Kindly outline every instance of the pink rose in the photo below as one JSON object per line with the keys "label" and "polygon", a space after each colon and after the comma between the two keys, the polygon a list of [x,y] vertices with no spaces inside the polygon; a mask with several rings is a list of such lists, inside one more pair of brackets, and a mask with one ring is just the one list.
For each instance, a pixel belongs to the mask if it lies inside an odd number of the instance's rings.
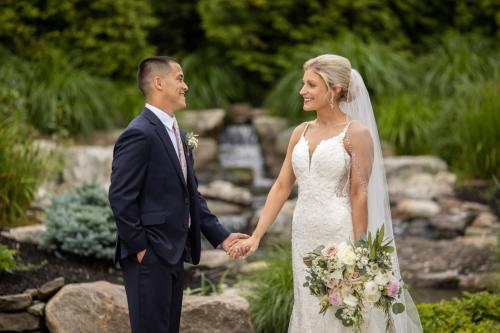
{"label": "pink rose", "polygon": [[394,277],[392,277],[386,288],[387,295],[391,297],[396,297],[400,289],[400,284],[398,280]]}
{"label": "pink rose", "polygon": [[328,299],[330,304],[338,306],[342,304],[342,298],[339,292],[335,290],[331,289],[330,289],[328,293]]}
{"label": "pink rose", "polygon": [[337,245],[332,243],[333,244],[329,244],[322,250],[322,254],[325,256],[330,257],[336,256],[335,255],[337,252]]}

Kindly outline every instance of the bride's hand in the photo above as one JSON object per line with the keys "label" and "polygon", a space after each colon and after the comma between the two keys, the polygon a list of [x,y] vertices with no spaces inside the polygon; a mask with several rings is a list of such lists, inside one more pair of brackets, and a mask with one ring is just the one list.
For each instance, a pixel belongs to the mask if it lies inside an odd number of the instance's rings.
{"label": "bride's hand", "polygon": [[242,258],[246,258],[254,253],[258,248],[260,241],[256,237],[252,236],[246,239],[241,239],[233,241],[229,246],[229,252],[228,250],[229,255],[232,259],[236,259],[240,257],[240,253],[243,253]]}

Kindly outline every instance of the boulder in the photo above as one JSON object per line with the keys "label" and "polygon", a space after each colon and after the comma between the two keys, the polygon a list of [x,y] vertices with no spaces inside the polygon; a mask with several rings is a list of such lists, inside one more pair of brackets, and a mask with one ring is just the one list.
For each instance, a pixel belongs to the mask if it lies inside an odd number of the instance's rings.
{"label": "boulder", "polygon": [[226,181],[216,180],[211,183],[207,186],[201,185],[198,188],[199,191],[204,197],[214,199],[222,200],[228,202],[237,204],[247,206],[251,205],[252,201],[252,196],[251,192],[247,189],[242,187],[238,187]]}
{"label": "boulder", "polygon": [[253,109],[251,105],[247,103],[235,103],[230,106],[228,112],[228,116],[230,123],[235,124],[243,124],[247,123],[251,120],[253,112]]}
{"label": "boulder", "polygon": [[441,171],[434,175],[426,173],[411,174],[403,177],[398,176],[388,177],[388,183],[389,193],[391,200],[395,200],[404,198],[408,198],[426,200],[430,200],[444,196],[452,196],[454,193],[454,187],[456,176],[447,172]]}
{"label": "boulder", "polygon": [[238,205],[233,204],[221,201],[207,199],[207,205],[211,212],[217,216],[222,215],[238,214],[242,213],[242,207]]}
{"label": "boulder", "polygon": [[40,319],[32,314],[25,312],[19,313],[0,313],[0,332],[22,332],[35,330],[41,328]]}
{"label": "boulder", "polygon": [[220,267],[233,267],[235,262],[235,261],[231,260],[224,250],[216,249],[212,250],[202,250],[201,255],[199,266],[210,268],[210,269]]}
{"label": "boulder", "polygon": [[397,239],[397,247],[401,271],[406,281],[410,283],[413,287],[423,288],[438,287],[457,287],[461,278],[475,274],[479,274],[493,272],[494,256],[490,250],[486,248],[467,244],[458,240],[428,240],[420,238],[408,238]]}
{"label": "boulder", "polygon": [[458,209],[447,212],[444,212],[431,217],[429,221],[431,226],[438,232],[438,238],[454,238],[465,233],[466,228],[470,225],[474,216],[471,212]]}
{"label": "boulder", "polygon": [[282,155],[277,152],[276,147],[277,135],[287,128],[287,119],[263,115],[262,116],[258,116],[253,119],[253,126],[257,134],[262,150],[265,167],[272,177],[277,177],[283,161]]}
{"label": "boulder", "polygon": [[66,285],[48,302],[45,309],[47,325],[51,333],[70,333],[75,332],[75,327],[79,327],[79,332],[84,333],[106,332],[121,333],[130,333],[130,327],[127,303],[124,287],[106,282],[102,281],[98,282]]}
{"label": "boulder", "polygon": [[74,186],[87,182],[95,181],[106,189],[109,188],[111,171],[111,166],[113,155],[113,145],[103,147],[91,146],[76,146],[64,148],[64,158],[63,181]]}
{"label": "boulder", "polygon": [[[296,203],[296,199],[292,199],[286,201],[278,216],[275,221],[265,234],[269,236],[277,238],[280,240],[291,240],[291,235],[293,214],[295,207]],[[262,207],[255,214],[251,221],[251,229],[253,230],[256,226],[262,210]]]}
{"label": "boulder", "polygon": [[192,132],[201,137],[210,137],[214,139],[218,137],[219,132],[223,125],[226,112],[224,109],[208,109],[206,110],[187,110],[179,112],[178,116],[180,125],[188,132]]}
{"label": "boulder", "polygon": [[438,204],[432,201],[427,200],[403,199],[397,203],[397,205],[395,209],[394,216],[404,219],[423,218],[432,217],[440,212],[440,208]]}
{"label": "boulder", "polygon": [[389,179],[393,177],[406,177],[413,174],[422,173],[436,174],[438,172],[443,171],[447,171],[447,166],[446,162],[439,158],[434,156],[393,156],[384,158],[384,164],[387,178]]}
{"label": "boulder", "polygon": [[6,295],[0,296],[0,311],[13,311],[26,309],[30,306],[32,302],[32,298],[31,294],[25,293],[20,294]]}
{"label": "boulder", "polygon": [[482,212],[475,218],[471,225],[471,226],[475,227],[484,228],[494,228],[499,225],[498,224],[498,219],[494,214],[487,212]]}
{"label": "boulder", "polygon": [[212,163],[216,163],[218,159],[218,148],[216,140],[211,138],[198,138],[198,148],[193,149],[194,161],[194,165],[196,170],[201,170],[205,168],[208,164]]}
{"label": "boulder", "polygon": [[59,277],[57,278],[52,280],[44,284],[38,288],[38,297],[42,300],[46,300],[56,293],[59,290],[64,286],[65,282],[64,277]]}
{"label": "boulder", "polygon": [[36,302],[27,309],[27,312],[32,314],[38,317],[43,317],[46,304],[47,303],[41,302]]}
{"label": "boulder", "polygon": [[42,224],[35,224],[37,225],[32,225],[20,227],[11,228],[0,233],[4,237],[15,240],[22,243],[41,244],[41,236],[46,230],[46,226]]}
{"label": "boulder", "polygon": [[78,141],[79,144],[95,146],[107,146],[114,145],[119,137],[125,129],[115,129],[117,130],[95,131],[90,134],[90,135],[79,138]]}
{"label": "boulder", "polygon": [[183,302],[180,331],[184,333],[200,333],[204,332],[217,333],[253,333],[254,331],[250,317],[248,302],[242,297],[235,295],[221,295],[217,296],[186,296]]}

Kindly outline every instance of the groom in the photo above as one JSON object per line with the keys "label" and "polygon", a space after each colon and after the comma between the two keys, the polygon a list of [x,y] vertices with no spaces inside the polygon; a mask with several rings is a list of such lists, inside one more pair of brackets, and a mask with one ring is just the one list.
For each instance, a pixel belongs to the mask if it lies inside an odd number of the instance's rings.
{"label": "groom", "polygon": [[164,56],[155,56],[143,60],[139,65],[137,77],[139,88],[145,97],[146,104],[140,115],[133,120],[117,140],[114,151],[109,199],[117,224],[117,239],[115,261],[119,261],[122,268],[129,309],[132,333],[174,333],[179,331],[183,292],[183,260],[198,265],[200,258],[200,231],[215,248],[220,244],[227,252],[229,243],[238,238],[247,238],[247,235],[230,233],[209,210],[205,200],[197,190],[197,180],[194,173],[192,153],[188,146],[185,132],[179,129],[174,113],[185,107],[185,94],[188,88],[184,80],[182,68],[175,59]]}

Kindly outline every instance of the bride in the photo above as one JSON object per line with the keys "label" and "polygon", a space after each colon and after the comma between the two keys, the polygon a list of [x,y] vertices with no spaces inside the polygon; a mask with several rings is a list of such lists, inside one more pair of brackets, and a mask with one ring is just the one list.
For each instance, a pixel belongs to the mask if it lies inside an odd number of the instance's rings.
{"label": "bride", "polygon": [[[242,253],[247,256],[256,251],[263,236],[275,219],[297,180],[299,192],[292,224],[292,259],[294,286],[294,304],[288,333],[353,332],[350,328],[343,327],[340,321],[334,317],[334,311],[328,310],[325,315],[319,314],[319,302],[304,285],[306,274],[306,267],[302,259],[304,254],[318,247],[333,242],[358,241],[363,233],[374,232],[384,225],[387,236],[393,237],[388,195],[378,133],[369,96],[360,74],[352,68],[348,59],[337,55],[325,54],[309,60],[304,65],[303,85],[300,94],[304,100],[303,108],[305,112],[316,111],[317,119],[299,125],[292,133],[284,162],[278,177],[269,193],[257,226],[250,238],[233,242],[229,252],[234,259]],[[422,332],[417,310],[409,294],[405,290],[398,301],[404,303],[406,310],[401,314],[393,315],[395,333]],[[363,330],[370,333],[385,332],[386,321],[383,313],[376,308],[366,313]],[[393,260],[394,274],[401,278],[395,250]]]}

